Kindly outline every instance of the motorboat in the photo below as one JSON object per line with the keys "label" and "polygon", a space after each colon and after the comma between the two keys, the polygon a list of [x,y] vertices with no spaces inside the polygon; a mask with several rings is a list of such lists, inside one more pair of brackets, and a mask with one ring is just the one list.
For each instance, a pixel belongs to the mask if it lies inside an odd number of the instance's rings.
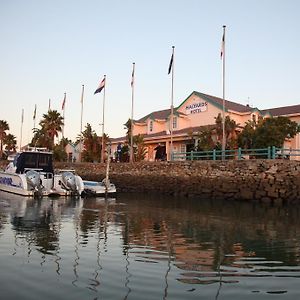
{"label": "motorboat", "polygon": [[10,161],[5,170],[0,172],[0,190],[24,196],[36,196],[40,197],[45,196],[63,196],[76,195],[80,196],[84,189],[83,181],[81,177],[75,174],[75,172],[71,170],[61,170],[54,173],[52,152],[48,151],[44,148],[32,148],[27,150],[17,153],[12,161]]}
{"label": "motorboat", "polygon": [[95,181],[89,181],[83,180],[84,187],[84,191],[83,195],[88,196],[94,196],[96,197],[100,195],[111,194],[116,193],[116,186],[108,180],[104,179],[103,180],[99,182]]}

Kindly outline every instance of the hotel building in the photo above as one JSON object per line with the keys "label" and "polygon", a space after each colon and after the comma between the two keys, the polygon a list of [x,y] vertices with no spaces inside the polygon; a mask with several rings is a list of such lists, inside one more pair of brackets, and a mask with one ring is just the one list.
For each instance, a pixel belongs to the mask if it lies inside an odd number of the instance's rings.
{"label": "hotel building", "polygon": [[[155,149],[159,144],[163,146],[167,155],[167,160],[170,160],[170,148],[171,142],[170,129],[172,125],[173,131],[172,138],[173,152],[189,152],[195,144],[193,136],[204,127],[215,125],[215,119],[218,115],[223,113],[223,99],[202,93],[194,91],[178,106],[174,108],[173,116],[173,124],[170,123],[171,117],[171,109],[155,111],[133,122],[133,136],[140,134],[144,136],[144,143],[147,150],[146,160],[151,161],[155,160]],[[241,131],[247,121],[252,120],[257,120],[260,118],[284,116],[297,123],[300,124],[300,105],[288,106],[263,110],[234,102],[225,100],[225,116],[228,116],[238,124],[238,131]],[[300,137],[299,133],[293,138],[285,141],[284,148],[300,149]],[[112,153],[114,153],[119,143],[123,144],[127,141],[125,137],[111,139],[112,145]]]}

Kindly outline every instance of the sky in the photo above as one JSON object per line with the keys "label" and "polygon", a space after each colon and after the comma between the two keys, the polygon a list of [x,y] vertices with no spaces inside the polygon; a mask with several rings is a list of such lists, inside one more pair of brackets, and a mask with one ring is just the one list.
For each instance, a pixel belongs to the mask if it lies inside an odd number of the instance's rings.
{"label": "sky", "polygon": [[[300,1],[296,0],[139,0],[6,0],[0,0],[0,119],[9,122],[10,132],[17,137],[19,146],[22,127],[22,145],[28,144],[32,137],[34,107],[37,105],[36,127],[47,110],[51,98],[51,108],[60,111],[65,92],[66,94],[64,135],[74,141],[80,132],[81,100],[82,83],[85,87],[83,111],[83,129],[88,122],[98,135],[102,135],[103,93],[93,95],[103,76],[107,75],[105,99],[105,133],[114,138],[125,135],[124,123],[131,117],[131,83],[132,63],[135,62],[134,119],[138,119],[153,111],[171,108],[171,76],[167,74],[173,46],[175,46],[174,67],[174,106],[176,107],[194,91],[222,97],[222,63],[220,55],[223,26],[226,24],[225,99],[263,109],[299,104],[300,37]],[[24,109],[24,122],[21,128],[22,109]]]}

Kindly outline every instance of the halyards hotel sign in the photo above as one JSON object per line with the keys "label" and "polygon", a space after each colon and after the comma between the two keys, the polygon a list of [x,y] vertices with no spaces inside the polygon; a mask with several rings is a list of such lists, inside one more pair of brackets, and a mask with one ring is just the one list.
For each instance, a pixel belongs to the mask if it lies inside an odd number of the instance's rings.
{"label": "halyards hotel sign", "polygon": [[203,101],[199,101],[201,102],[197,102],[192,104],[186,105],[185,110],[186,108],[186,114],[193,114],[203,112],[207,110],[208,103]]}

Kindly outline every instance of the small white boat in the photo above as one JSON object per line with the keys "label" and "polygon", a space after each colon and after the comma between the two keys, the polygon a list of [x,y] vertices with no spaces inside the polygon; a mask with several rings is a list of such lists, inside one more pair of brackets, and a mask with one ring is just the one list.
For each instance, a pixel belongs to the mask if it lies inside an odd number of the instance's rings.
{"label": "small white boat", "polygon": [[116,193],[116,189],[115,185],[108,180],[107,185],[106,183],[106,179],[102,179],[104,180],[100,182],[93,181],[89,181],[83,180],[84,188],[84,195],[89,196],[96,196],[100,195],[111,194]]}
{"label": "small white boat", "polygon": [[84,189],[83,181],[80,176],[69,170],[62,170],[56,174],[53,169],[52,153],[43,148],[33,148],[16,154],[13,161],[10,162],[4,171],[0,171],[0,190],[24,196],[36,196],[40,197],[45,196],[63,196],[76,195],[80,196]]}

